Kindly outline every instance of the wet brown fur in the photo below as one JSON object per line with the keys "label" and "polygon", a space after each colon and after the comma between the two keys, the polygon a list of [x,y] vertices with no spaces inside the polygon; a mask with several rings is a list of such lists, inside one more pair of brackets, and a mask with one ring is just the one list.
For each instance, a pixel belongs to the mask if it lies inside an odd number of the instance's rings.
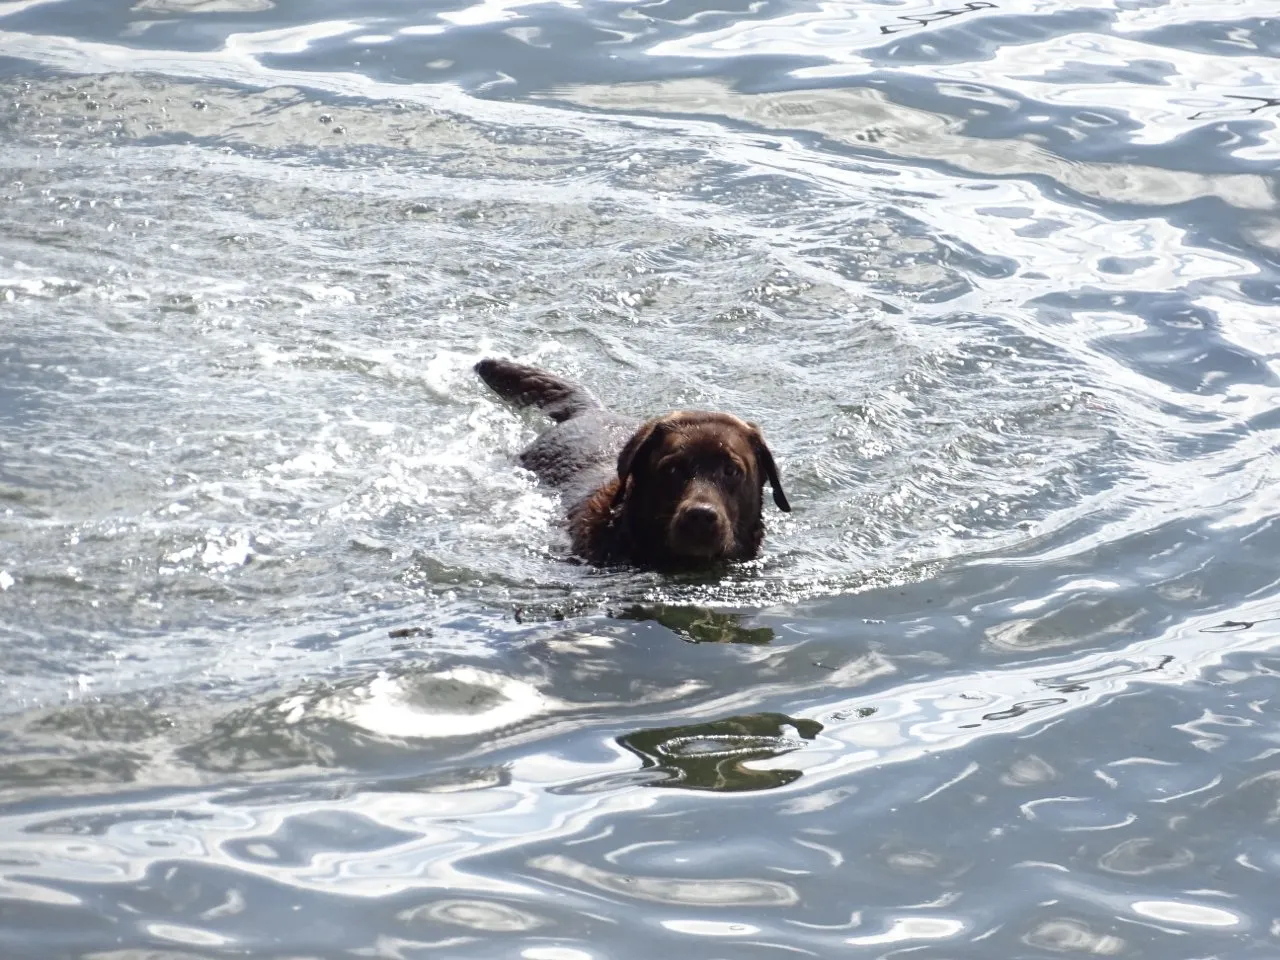
{"label": "wet brown fur", "polygon": [[778,508],[790,511],[772,455],[757,427],[726,413],[678,410],[642,423],[613,414],[580,387],[545,372],[505,361],[488,359],[477,364],[475,372],[499,394],[520,406],[538,406],[557,421],[520,455],[521,463],[564,494],[573,552],[595,564],[631,563],[661,569],[694,569],[756,557],[764,535],[762,516],[763,486],[768,481]]}

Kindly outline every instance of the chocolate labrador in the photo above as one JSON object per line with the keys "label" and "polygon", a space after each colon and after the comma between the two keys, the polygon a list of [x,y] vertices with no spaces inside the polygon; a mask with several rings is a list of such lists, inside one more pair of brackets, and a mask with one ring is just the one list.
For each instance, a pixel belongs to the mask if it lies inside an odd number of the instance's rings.
{"label": "chocolate labrador", "polygon": [[725,412],[677,411],[643,422],[613,414],[584,388],[541,370],[498,359],[484,359],[475,366],[476,373],[500,396],[520,407],[535,406],[556,422],[519,455],[520,463],[563,494],[574,553],[595,564],[629,563],[659,569],[696,569],[756,557],[763,537],[762,506],[764,482],[769,481],[777,508],[790,512],[771,453],[757,427]]}

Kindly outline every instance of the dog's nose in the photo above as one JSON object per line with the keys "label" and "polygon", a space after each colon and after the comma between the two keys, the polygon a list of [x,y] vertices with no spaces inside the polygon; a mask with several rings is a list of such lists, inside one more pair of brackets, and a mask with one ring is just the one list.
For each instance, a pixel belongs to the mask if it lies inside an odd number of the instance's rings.
{"label": "dog's nose", "polygon": [[712,506],[705,504],[692,504],[681,511],[680,524],[689,535],[706,535],[715,532],[719,524],[719,514]]}

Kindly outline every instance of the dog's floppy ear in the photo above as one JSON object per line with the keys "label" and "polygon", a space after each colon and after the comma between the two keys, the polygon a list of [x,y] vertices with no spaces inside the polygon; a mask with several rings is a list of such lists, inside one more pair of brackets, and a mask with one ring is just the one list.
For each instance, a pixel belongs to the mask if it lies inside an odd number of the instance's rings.
{"label": "dog's floppy ear", "polygon": [[752,431],[752,447],[758,464],[771,486],[775,504],[782,512],[790,512],[791,508],[780,482],[776,465],[770,450],[764,440],[760,429],[754,424],[749,424]]}
{"label": "dog's floppy ear", "polygon": [[636,469],[642,468],[652,453],[663,441],[669,425],[664,418],[657,418],[644,423],[627,442],[618,455],[617,470],[619,484],[613,500],[613,506],[617,506],[624,497],[629,478]]}

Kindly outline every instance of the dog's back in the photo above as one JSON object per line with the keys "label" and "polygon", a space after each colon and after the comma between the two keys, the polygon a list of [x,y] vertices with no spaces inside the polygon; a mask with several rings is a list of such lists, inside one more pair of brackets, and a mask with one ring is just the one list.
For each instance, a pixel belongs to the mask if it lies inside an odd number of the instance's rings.
{"label": "dog's back", "polygon": [[568,506],[578,503],[616,475],[616,458],[620,449],[641,423],[637,420],[617,415],[609,411],[585,388],[539,369],[497,359],[485,359],[476,364],[475,370],[482,380],[501,397],[519,407],[536,406],[556,423],[542,434],[518,457],[521,465],[535,473],[541,481],[558,488]]}
{"label": "dog's back", "polygon": [[489,358],[479,361],[473,369],[486,384],[504,399],[519,407],[536,406],[558,424],[590,410],[603,410],[602,404],[584,388],[540,369],[498,359]]}

